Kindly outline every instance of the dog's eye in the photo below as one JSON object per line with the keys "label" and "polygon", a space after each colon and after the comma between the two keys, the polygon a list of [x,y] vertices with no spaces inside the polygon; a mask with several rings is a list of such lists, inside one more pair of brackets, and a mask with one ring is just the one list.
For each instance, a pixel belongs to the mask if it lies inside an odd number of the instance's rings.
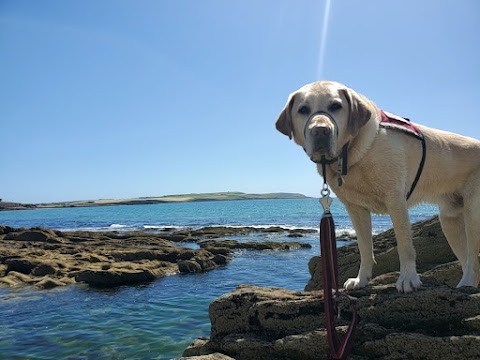
{"label": "dog's eye", "polygon": [[302,114],[303,115],[309,115],[310,113],[310,108],[307,106],[301,106],[298,111],[298,113]]}
{"label": "dog's eye", "polygon": [[333,103],[328,107],[330,108],[328,108],[330,112],[334,112],[339,110],[343,107],[342,106],[340,103],[336,102],[334,103]]}

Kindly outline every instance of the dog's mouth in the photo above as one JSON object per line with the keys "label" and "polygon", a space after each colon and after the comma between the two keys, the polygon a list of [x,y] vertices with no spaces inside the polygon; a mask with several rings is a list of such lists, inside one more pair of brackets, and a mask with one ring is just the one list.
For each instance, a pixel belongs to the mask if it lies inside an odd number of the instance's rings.
{"label": "dog's mouth", "polygon": [[332,158],[336,155],[334,150],[336,143],[337,128],[336,123],[330,114],[320,111],[311,115],[307,121],[304,128],[305,150],[313,162],[318,163],[324,158]]}
{"label": "dog's mouth", "polygon": [[334,155],[331,151],[316,151],[309,155],[311,161],[318,164],[319,163],[326,160],[327,162],[331,162],[335,157],[335,153]]}
{"label": "dog's mouth", "polygon": [[325,159],[329,160],[335,158],[336,154],[335,151],[337,140],[336,142],[336,137],[331,129],[324,129],[323,127],[317,132],[312,132],[307,135],[306,141],[307,145],[305,149],[307,154],[313,162],[318,163]]}

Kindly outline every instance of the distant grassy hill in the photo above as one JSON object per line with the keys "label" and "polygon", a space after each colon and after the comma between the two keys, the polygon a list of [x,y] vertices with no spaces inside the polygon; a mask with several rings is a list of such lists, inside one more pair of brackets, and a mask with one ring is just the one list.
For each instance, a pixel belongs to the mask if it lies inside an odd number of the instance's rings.
{"label": "distant grassy hill", "polygon": [[33,204],[14,204],[17,206],[2,206],[2,204],[8,204],[0,202],[0,210],[30,209],[35,208],[51,208],[74,207],[88,207],[97,206],[120,205],[130,205],[147,204],[196,201],[211,201],[234,200],[269,199],[297,199],[308,198],[304,195],[296,193],[277,193],[255,194],[249,194],[241,192],[219,192],[217,193],[212,193],[169,195],[157,197],[145,197],[126,199],[106,199],[64,202]]}

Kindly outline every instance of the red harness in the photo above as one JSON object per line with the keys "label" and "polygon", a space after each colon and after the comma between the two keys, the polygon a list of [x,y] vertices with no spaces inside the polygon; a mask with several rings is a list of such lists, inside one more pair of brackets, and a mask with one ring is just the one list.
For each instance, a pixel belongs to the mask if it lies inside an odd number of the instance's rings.
{"label": "red harness", "polygon": [[414,136],[418,138],[423,138],[421,131],[407,118],[403,118],[394,114],[380,110],[379,110],[381,117],[380,127],[381,126],[386,128],[390,128],[400,130],[409,133]]}
{"label": "red harness", "polygon": [[424,137],[421,131],[407,118],[403,118],[393,114],[379,110],[381,118],[380,126],[389,129],[393,129],[401,131],[405,133],[413,136],[420,140],[422,145],[422,156],[417,173],[409,191],[407,194],[406,199],[408,200],[413,192],[419,180],[423,170],[426,158],[426,142]]}

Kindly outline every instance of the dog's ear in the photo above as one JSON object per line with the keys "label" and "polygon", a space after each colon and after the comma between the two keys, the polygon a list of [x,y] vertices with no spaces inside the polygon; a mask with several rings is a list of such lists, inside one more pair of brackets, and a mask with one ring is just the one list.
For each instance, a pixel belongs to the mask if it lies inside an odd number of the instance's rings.
{"label": "dog's ear", "polygon": [[364,99],[363,99],[357,94],[353,91],[349,89],[342,89],[340,90],[345,97],[349,105],[349,113],[348,124],[347,126],[350,133],[354,136],[359,132],[360,128],[364,126],[372,116],[372,113]]}
{"label": "dog's ear", "polygon": [[277,130],[283,134],[289,137],[289,139],[292,139],[293,131],[293,126],[291,112],[294,101],[295,94],[291,94],[285,106],[279,115],[275,125]]}

